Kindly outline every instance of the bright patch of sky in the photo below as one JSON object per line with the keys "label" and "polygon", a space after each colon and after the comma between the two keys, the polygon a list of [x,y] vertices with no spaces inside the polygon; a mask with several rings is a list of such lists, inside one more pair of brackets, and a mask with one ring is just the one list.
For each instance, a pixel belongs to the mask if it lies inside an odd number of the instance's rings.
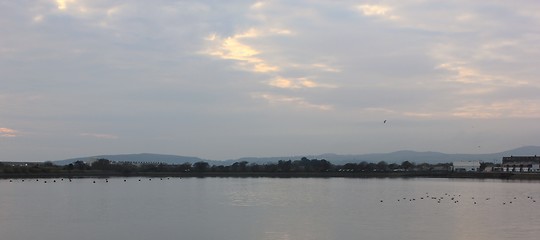
{"label": "bright patch of sky", "polygon": [[540,5],[536,0],[508,1],[445,0],[429,1],[332,1],[328,0],[268,1],[203,1],[35,0],[25,1],[0,1],[0,91],[0,161],[42,161],[103,154],[151,152],[195,156],[212,159],[226,159],[250,156],[280,156],[334,153],[348,154],[407,150],[473,153],[495,152],[540,143],[540,67]]}

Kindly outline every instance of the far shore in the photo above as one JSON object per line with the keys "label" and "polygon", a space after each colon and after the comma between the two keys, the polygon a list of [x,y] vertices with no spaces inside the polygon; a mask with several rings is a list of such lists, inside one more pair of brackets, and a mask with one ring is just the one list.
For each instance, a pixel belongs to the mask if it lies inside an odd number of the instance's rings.
{"label": "far shore", "polygon": [[540,180],[540,174],[536,173],[517,173],[495,172],[400,172],[142,172],[124,173],[100,171],[87,171],[83,172],[69,172],[47,173],[0,173],[0,178],[5,179],[21,179],[44,178],[98,178],[121,177],[175,177],[188,178],[193,177],[198,178],[213,177],[224,178],[228,177],[235,178],[256,178],[260,177],[277,178],[459,178],[482,179],[496,179],[519,180]]}

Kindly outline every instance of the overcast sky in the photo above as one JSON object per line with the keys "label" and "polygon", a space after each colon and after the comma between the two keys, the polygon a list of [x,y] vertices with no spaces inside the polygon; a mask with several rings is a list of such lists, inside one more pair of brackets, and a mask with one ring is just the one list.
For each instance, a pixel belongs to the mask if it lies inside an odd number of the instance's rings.
{"label": "overcast sky", "polygon": [[43,161],[95,155],[145,152],[184,155],[218,160],[251,156],[282,156],[333,153],[345,154],[387,152],[400,150],[437,151],[449,153],[490,153],[540,143],[540,3],[536,0],[509,1],[503,0],[396,0],[366,1],[306,0],[290,1],[205,0],[189,1],[157,0],[0,0],[0,161]]}

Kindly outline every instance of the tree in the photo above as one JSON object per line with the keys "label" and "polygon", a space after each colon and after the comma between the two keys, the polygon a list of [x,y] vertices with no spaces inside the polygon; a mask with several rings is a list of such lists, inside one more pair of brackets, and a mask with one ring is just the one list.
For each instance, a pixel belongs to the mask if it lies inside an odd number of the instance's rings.
{"label": "tree", "polygon": [[125,174],[129,174],[137,170],[137,166],[132,163],[128,162],[120,162],[122,163],[114,164],[113,166],[115,170],[121,172]]}
{"label": "tree", "polygon": [[361,171],[371,171],[371,169],[369,169],[369,164],[365,161],[363,161],[358,164],[358,169]]}
{"label": "tree", "polygon": [[46,167],[53,167],[54,165],[51,161],[47,161],[45,162],[44,162],[43,166]]}
{"label": "tree", "polygon": [[343,169],[351,170],[355,170],[357,168],[357,164],[353,163],[346,163],[343,167]]}
{"label": "tree", "polygon": [[247,166],[248,162],[246,161],[240,161],[242,162],[237,162],[233,163],[231,167],[232,169],[232,171],[243,172],[247,170]]}
{"label": "tree", "polygon": [[204,172],[208,170],[210,166],[209,163],[202,161],[198,162],[197,162],[193,164],[193,169],[196,171],[200,172]]}
{"label": "tree", "polygon": [[269,172],[275,172],[279,171],[279,168],[277,164],[273,163],[268,163],[263,166],[264,171]]}
{"label": "tree", "polygon": [[292,161],[290,160],[286,161],[280,160],[278,162],[278,169],[283,172],[290,172],[292,168]]}
{"label": "tree", "polygon": [[174,167],[174,171],[181,172],[187,172],[191,171],[192,165],[191,163],[184,163],[180,165],[177,165]]}
{"label": "tree", "polygon": [[249,168],[251,172],[260,172],[264,170],[264,167],[256,163],[251,163],[248,165],[248,169]]}
{"label": "tree", "polygon": [[102,159],[104,158],[100,159],[99,159],[93,162],[91,166],[93,169],[102,170],[110,170],[111,166],[111,161],[107,159]]}
{"label": "tree", "polygon": [[318,171],[324,172],[328,171],[332,168],[332,164],[328,161],[324,159],[323,159],[319,161],[318,162],[317,167]]}
{"label": "tree", "polygon": [[377,171],[387,171],[388,165],[385,161],[381,161],[377,163],[376,166]]}
{"label": "tree", "polygon": [[75,164],[71,163],[67,165],[63,168],[69,171],[72,171],[74,169],[74,165]]}
{"label": "tree", "polygon": [[413,169],[415,165],[412,163],[408,161],[405,161],[401,163],[401,168],[407,171],[411,170]]}
{"label": "tree", "polygon": [[82,171],[87,169],[88,167],[88,166],[85,162],[78,160],[80,161],[75,161],[73,164],[75,169],[80,170]]}
{"label": "tree", "polygon": [[399,168],[399,165],[395,163],[392,163],[388,165],[389,170],[394,170]]}
{"label": "tree", "polygon": [[369,163],[368,163],[366,167],[366,171],[371,172],[373,172],[376,168],[376,164],[371,162]]}

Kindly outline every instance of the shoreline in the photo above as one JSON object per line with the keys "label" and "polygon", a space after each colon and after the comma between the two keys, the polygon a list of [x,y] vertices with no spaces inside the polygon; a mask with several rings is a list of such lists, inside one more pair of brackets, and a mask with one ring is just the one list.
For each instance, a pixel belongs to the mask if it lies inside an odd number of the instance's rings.
{"label": "shoreline", "polygon": [[215,177],[220,178],[224,177],[239,178],[257,178],[261,177],[276,178],[458,178],[481,179],[527,180],[540,180],[540,174],[536,173],[512,173],[502,172],[480,173],[473,172],[469,173],[465,172],[461,173],[451,172],[137,172],[131,173],[109,172],[103,172],[69,172],[47,173],[0,173],[0,179],[20,179],[43,178],[98,178],[121,177],[169,177],[196,178]]}

